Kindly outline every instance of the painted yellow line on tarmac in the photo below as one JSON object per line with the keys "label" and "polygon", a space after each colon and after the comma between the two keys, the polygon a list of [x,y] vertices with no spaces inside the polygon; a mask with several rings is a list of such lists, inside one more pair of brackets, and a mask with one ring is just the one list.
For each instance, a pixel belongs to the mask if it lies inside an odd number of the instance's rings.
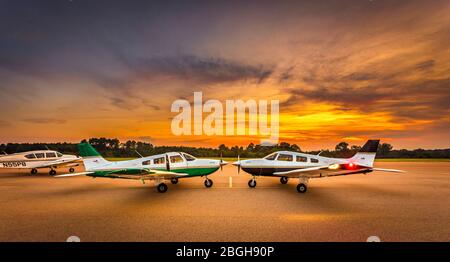
{"label": "painted yellow line on tarmac", "polygon": [[232,188],[233,187],[232,182],[232,178],[230,175],[229,180],[229,188]]}

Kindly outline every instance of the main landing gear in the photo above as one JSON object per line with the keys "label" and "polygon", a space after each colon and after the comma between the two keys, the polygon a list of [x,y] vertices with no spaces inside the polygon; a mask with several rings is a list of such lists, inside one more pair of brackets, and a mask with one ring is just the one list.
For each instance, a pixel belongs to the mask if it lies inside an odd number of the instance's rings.
{"label": "main landing gear", "polygon": [[173,184],[177,184],[178,183],[178,179],[179,178],[175,177],[171,179],[171,183]]}
{"label": "main landing gear", "polygon": [[37,174],[38,170],[36,168],[32,168],[34,169],[31,169],[31,174],[33,175]]}
{"label": "main landing gear", "polygon": [[56,170],[52,169],[49,171],[49,173],[51,176],[55,176],[56,174]]}
{"label": "main landing gear", "polygon": [[70,168],[69,171],[71,173],[72,173],[76,170],[74,168]]}
{"label": "main landing gear", "polygon": [[204,182],[205,187],[209,188],[212,187],[213,183],[213,181],[211,179],[207,178],[206,178]]}
{"label": "main landing gear", "polygon": [[257,184],[256,181],[256,179],[254,178],[250,180],[249,179],[248,186],[251,188],[255,188]]}
{"label": "main landing gear", "polygon": [[164,183],[160,183],[159,185],[158,183],[157,190],[159,193],[165,193],[168,189],[167,185]]}
{"label": "main landing gear", "polygon": [[280,177],[280,180],[281,184],[287,184],[288,180],[288,178],[286,177]]}
{"label": "main landing gear", "polygon": [[309,180],[308,178],[300,177],[299,180],[299,184],[297,186],[297,191],[300,193],[306,193],[307,189],[307,185]]}

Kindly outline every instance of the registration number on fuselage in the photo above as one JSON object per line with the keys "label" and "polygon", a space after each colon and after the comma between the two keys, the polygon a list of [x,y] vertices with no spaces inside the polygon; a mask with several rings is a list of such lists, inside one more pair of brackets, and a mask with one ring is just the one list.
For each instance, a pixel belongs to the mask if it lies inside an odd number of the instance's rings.
{"label": "registration number on fuselage", "polygon": [[4,168],[10,168],[23,167],[27,167],[26,162],[22,161],[15,161],[13,162],[3,162],[2,165]]}

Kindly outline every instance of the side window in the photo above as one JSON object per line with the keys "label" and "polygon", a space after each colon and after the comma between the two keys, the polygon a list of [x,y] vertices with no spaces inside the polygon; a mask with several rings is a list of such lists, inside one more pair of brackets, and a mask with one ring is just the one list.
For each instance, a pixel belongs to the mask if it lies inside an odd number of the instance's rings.
{"label": "side window", "polygon": [[272,153],[274,154],[271,154],[265,157],[266,160],[275,160],[276,156],[277,158],[277,153]]}
{"label": "side window", "polygon": [[37,157],[33,154],[27,154],[29,155],[25,155],[25,158],[29,159],[33,159]]}
{"label": "side window", "polygon": [[52,153],[54,152],[50,153],[46,153],[46,158],[56,158],[56,153]]}
{"label": "side window", "polygon": [[281,161],[291,161],[293,160],[293,156],[292,155],[284,154],[279,154],[278,159],[276,160]]}
{"label": "side window", "polygon": [[307,157],[301,156],[296,156],[296,162],[307,162]]}
{"label": "side window", "polygon": [[147,161],[143,161],[142,164],[143,165],[150,165],[151,164],[151,160],[145,160]]}
{"label": "side window", "polygon": [[170,158],[170,162],[172,163],[176,163],[183,162],[183,160],[181,156],[179,155],[176,155],[168,157]]}
{"label": "side window", "polygon": [[35,154],[36,158],[44,158],[45,157],[44,153],[37,153]]}
{"label": "side window", "polygon": [[311,163],[319,163],[319,160],[314,158],[311,158]]}
{"label": "side window", "polygon": [[183,154],[183,155],[187,161],[192,161],[197,160],[192,156],[187,154]]}
{"label": "side window", "polygon": [[154,159],[154,164],[165,164],[165,157],[162,157]]}

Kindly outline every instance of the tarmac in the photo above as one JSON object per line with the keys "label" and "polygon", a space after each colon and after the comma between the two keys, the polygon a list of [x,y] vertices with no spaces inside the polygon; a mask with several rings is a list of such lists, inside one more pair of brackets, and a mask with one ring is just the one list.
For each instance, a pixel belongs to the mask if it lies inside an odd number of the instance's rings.
{"label": "tarmac", "polygon": [[[450,162],[379,162],[375,167],[407,170],[401,174],[395,173],[375,172],[365,175],[311,179],[307,193],[301,194],[296,191],[297,180],[293,179],[285,185],[280,184],[279,179],[268,177],[258,178],[256,188],[252,189],[247,186],[250,176],[244,172],[237,173],[237,168],[230,164],[208,177],[214,181],[213,188],[204,188],[203,178],[181,179],[177,185],[168,184],[169,190],[165,193],[158,193],[151,182],[144,184],[135,180],[91,178],[83,176],[60,178],[51,177],[45,168],[36,175],[30,175],[28,170],[0,170],[0,241],[51,241],[62,242],[71,236],[79,237],[82,242],[93,241],[184,241],[344,241],[365,242],[370,236],[376,236],[382,241],[450,241]],[[67,169],[59,169],[58,173],[66,173]],[[76,172],[83,171],[81,166]]]}

